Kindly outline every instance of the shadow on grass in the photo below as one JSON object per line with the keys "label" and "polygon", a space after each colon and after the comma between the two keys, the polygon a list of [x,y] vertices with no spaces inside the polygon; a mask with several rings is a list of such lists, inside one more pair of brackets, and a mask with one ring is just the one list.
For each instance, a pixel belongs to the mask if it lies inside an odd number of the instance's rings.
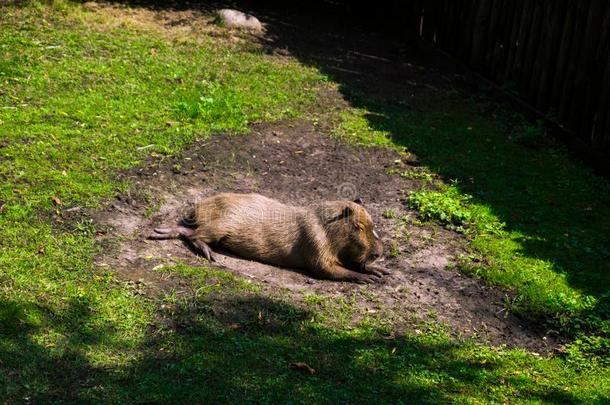
{"label": "shadow on grass", "polygon": [[[3,329],[0,335],[0,383],[4,400],[41,403],[58,402],[110,402],[147,403],[195,401],[199,403],[247,401],[255,403],[318,402],[394,403],[401,402],[436,403],[449,401],[457,393],[479,397],[496,381],[495,371],[500,365],[490,361],[466,360],[457,353],[459,346],[448,342],[400,337],[389,340],[374,332],[357,334],[325,328],[311,322],[312,314],[283,302],[257,296],[211,297],[201,300],[191,300],[181,306],[172,306],[150,330],[133,360],[121,366],[93,365],[85,353],[95,353],[98,343],[90,337],[112,338],[112,327],[85,331],[82,326],[87,324],[87,312],[81,303],[71,303],[62,314],[51,314],[41,308],[27,308],[18,302],[6,301],[0,303]],[[550,388],[540,389],[531,382],[531,388],[519,390],[526,398],[543,400],[554,403],[571,403],[577,401],[571,394]],[[45,333],[60,334],[70,341],[65,351],[45,345]],[[314,374],[293,365],[303,362],[316,369]],[[523,385],[523,381],[507,378],[507,384]],[[35,322],[29,318],[37,313]]]}

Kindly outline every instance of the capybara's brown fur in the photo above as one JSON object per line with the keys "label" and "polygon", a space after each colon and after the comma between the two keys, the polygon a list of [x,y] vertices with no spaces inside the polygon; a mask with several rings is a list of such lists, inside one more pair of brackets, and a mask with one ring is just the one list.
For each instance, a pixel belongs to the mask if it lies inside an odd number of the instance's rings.
{"label": "capybara's brown fur", "polygon": [[184,219],[195,228],[180,226],[169,228],[157,228],[151,238],[159,239],[187,237],[207,259],[214,260],[209,245],[218,245],[242,257],[281,266],[304,269],[314,276],[328,279],[364,282],[371,282],[382,275],[377,271],[370,271],[364,265],[381,256],[383,249],[369,213],[359,204],[349,201],[335,201],[321,203],[307,207],[290,206],[257,194],[240,194],[224,193],[201,200],[193,211],[191,218]]}

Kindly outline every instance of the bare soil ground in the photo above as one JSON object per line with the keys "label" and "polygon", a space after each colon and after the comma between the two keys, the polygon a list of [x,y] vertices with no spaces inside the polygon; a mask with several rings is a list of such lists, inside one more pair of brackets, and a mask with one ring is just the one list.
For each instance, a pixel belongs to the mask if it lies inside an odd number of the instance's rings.
{"label": "bare soil ground", "polygon": [[123,175],[133,186],[132,192],[119,195],[102,210],[93,214],[94,219],[107,232],[98,237],[104,252],[97,260],[97,265],[115,270],[122,279],[138,285],[144,293],[153,296],[173,291],[179,294],[192,293],[185,281],[158,271],[160,267],[179,262],[195,265],[210,265],[198,257],[180,240],[154,241],[145,239],[153,227],[177,223],[190,205],[201,198],[221,192],[257,192],[290,204],[303,205],[320,200],[363,198],[383,239],[386,253],[379,264],[392,272],[380,284],[362,285],[314,279],[305,274],[238,258],[224,252],[218,253],[216,266],[261,284],[270,295],[282,290],[297,305],[307,294],[315,294],[335,300],[343,298],[356,301],[362,313],[354,315],[354,322],[365,313],[376,313],[391,319],[399,333],[422,322],[443,322],[458,337],[472,336],[495,345],[503,344],[543,353],[552,349],[556,342],[535,325],[505,312],[503,302],[507,293],[461,274],[454,267],[456,255],[465,251],[467,245],[464,236],[433,224],[407,225],[406,236],[400,239],[400,255],[391,258],[389,247],[396,231],[397,221],[382,215],[385,210],[392,209],[399,215],[415,219],[417,215],[404,204],[405,193],[417,186],[416,181],[387,174],[388,169],[394,167],[409,168],[402,154],[383,148],[357,148],[325,135],[312,123],[303,120],[254,125],[250,134],[240,136],[218,135],[196,144],[179,156],[157,160]]}

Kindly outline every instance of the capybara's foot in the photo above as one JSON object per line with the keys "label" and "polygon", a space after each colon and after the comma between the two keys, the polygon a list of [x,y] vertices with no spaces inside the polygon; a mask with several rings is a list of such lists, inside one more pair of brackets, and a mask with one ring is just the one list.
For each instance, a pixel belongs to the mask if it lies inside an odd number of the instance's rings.
{"label": "capybara's foot", "polygon": [[363,284],[373,283],[377,282],[381,280],[381,274],[366,273],[362,273],[358,272],[339,266],[335,266],[330,269],[324,272],[322,276],[338,281],[349,281],[358,283]]}
{"label": "capybara's foot", "polygon": [[212,251],[208,244],[200,240],[196,239],[190,239],[191,242],[198,252],[199,253],[209,261],[211,262],[215,262],[216,261]]}
{"label": "capybara's foot", "polygon": [[378,277],[380,277],[391,274],[391,273],[388,269],[375,267],[365,266],[367,267],[363,267],[362,272],[368,274],[372,274]]}
{"label": "capybara's foot", "polygon": [[381,273],[373,272],[368,274],[357,273],[357,276],[354,276],[353,281],[360,284],[368,284],[377,283],[381,281],[382,277]]}

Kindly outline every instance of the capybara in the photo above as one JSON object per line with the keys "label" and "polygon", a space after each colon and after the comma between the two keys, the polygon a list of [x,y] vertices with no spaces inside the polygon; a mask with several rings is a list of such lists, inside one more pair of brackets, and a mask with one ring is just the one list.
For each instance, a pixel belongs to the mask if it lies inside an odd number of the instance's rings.
{"label": "capybara", "polygon": [[156,228],[150,238],[154,239],[185,238],[208,260],[215,261],[210,245],[217,245],[242,257],[280,266],[303,269],[313,276],[335,280],[362,282],[372,282],[379,279],[385,271],[367,269],[366,265],[383,255],[383,248],[371,218],[360,202],[344,201],[333,201],[320,203],[306,207],[290,206],[258,194],[223,193],[204,199],[197,203],[191,214],[183,220],[183,225],[167,228]]}

